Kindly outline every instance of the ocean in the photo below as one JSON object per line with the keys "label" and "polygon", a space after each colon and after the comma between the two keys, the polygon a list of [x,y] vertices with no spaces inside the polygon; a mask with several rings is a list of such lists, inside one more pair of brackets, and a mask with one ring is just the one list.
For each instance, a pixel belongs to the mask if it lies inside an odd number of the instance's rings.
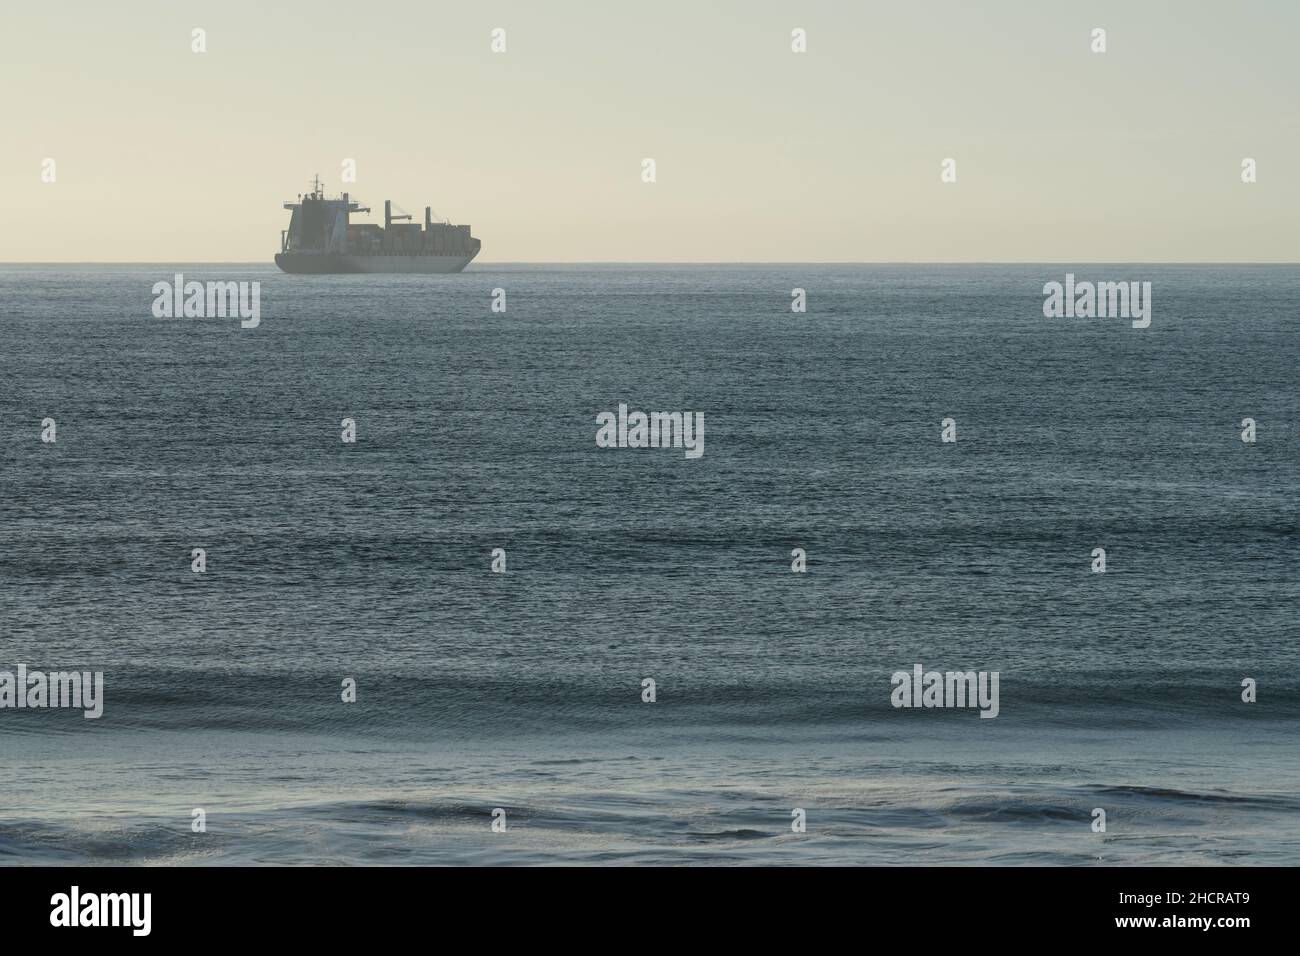
{"label": "ocean", "polygon": [[[0,265],[0,671],[103,671],[102,717],[70,709],[0,707],[0,864],[1300,864],[1300,267],[1286,266],[1050,265],[478,265],[452,276],[286,276],[267,265]],[[260,325],[229,318],[155,319],[152,286],[182,272],[187,280],[260,281]],[[1116,318],[1045,318],[1043,285],[1076,279],[1151,281],[1151,327]],[[597,416],[620,408],[703,413],[705,451],[597,447]],[[970,708],[893,707],[891,674],[924,670],[999,672],[997,718]],[[791,312],[793,289],[806,290],[807,312]]]}

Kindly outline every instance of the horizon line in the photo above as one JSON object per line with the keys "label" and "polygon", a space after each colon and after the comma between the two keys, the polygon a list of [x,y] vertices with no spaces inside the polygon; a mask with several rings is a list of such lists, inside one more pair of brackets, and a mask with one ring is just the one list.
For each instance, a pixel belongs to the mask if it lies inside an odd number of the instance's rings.
{"label": "horizon line", "polygon": [[[688,266],[802,266],[808,265],[863,266],[999,266],[1022,265],[1068,266],[1073,265],[1234,266],[1300,266],[1300,260],[1143,260],[1126,259],[1070,260],[1046,260],[729,260],[496,260],[469,263],[462,272],[471,270],[476,266],[534,265],[597,265],[602,266],[637,265]],[[184,266],[189,265],[262,265],[275,267],[274,261],[262,260],[22,260],[0,261],[0,266],[142,265]]]}

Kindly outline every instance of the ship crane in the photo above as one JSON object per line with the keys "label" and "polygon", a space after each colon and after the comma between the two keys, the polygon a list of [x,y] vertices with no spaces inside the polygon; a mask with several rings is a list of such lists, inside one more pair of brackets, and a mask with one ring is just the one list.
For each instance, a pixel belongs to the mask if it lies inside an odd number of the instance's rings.
{"label": "ship crane", "polygon": [[385,200],[385,229],[387,230],[391,225],[393,221],[401,220],[405,220],[409,221],[413,219],[412,215],[404,213],[392,214],[392,200]]}

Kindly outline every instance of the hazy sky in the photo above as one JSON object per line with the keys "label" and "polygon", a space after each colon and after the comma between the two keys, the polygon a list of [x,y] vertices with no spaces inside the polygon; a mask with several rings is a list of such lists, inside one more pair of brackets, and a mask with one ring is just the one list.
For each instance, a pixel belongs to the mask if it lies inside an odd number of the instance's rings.
{"label": "hazy sky", "polygon": [[[289,216],[282,208],[318,171],[333,193],[345,157],[358,163],[352,194],[380,209],[388,197],[419,216],[425,205],[474,229],[488,261],[1299,261],[1300,241],[1300,4],[1297,0],[1062,2],[1039,0],[840,2],[556,0],[519,2],[176,0],[10,2],[0,17],[0,79],[6,92],[0,155],[0,261],[270,261]],[[1242,158],[1258,160],[1258,183],[1241,183]],[[1094,27],[1107,29],[1107,53],[1089,51]],[[791,29],[806,29],[808,52],[791,53]],[[940,182],[940,162],[957,160],[957,183]],[[207,53],[190,52],[193,28],[206,29]],[[494,27],[506,29],[507,53],[489,50]],[[657,183],[641,182],[641,160],[656,159]],[[41,182],[43,159],[56,160],[56,183]]]}

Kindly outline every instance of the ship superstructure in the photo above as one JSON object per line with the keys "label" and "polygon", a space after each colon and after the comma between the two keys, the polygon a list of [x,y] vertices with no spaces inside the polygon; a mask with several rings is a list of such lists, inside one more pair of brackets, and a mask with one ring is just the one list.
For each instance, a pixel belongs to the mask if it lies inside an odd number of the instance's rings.
{"label": "ship superstructure", "polygon": [[275,257],[276,264],[287,273],[448,273],[461,271],[478,254],[482,242],[471,235],[471,226],[433,220],[431,207],[426,207],[423,228],[410,214],[393,212],[391,199],[384,202],[384,225],[350,223],[351,213],[370,213],[346,192],[335,198],[328,198],[317,176],[311,192],[283,205],[291,214],[289,228],[281,233],[281,250]]}

